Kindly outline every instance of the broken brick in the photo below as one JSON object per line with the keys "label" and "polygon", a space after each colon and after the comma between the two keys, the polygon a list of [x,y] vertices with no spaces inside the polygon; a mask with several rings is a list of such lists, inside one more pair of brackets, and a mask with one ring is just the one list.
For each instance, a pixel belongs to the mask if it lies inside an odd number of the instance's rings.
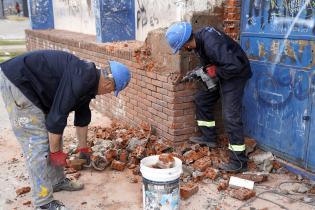
{"label": "broken brick", "polygon": [[75,159],[73,160],[69,160],[68,164],[70,168],[71,168],[77,171],[82,170],[83,165],[86,163],[86,160],[82,159]]}
{"label": "broken brick", "polygon": [[138,183],[138,181],[137,177],[131,177],[129,180],[130,183]]}
{"label": "broken brick", "polygon": [[122,171],[126,168],[125,167],[126,164],[122,162],[115,160],[113,160],[111,164],[111,168],[115,170]]}
{"label": "broken brick", "polygon": [[184,161],[185,159],[186,164],[189,164],[205,156],[205,154],[204,153],[199,151],[200,152],[193,151],[195,150],[191,150],[187,152],[183,155]]}
{"label": "broken brick", "polygon": [[203,180],[204,176],[204,172],[202,172],[197,170],[193,172],[192,175],[193,181],[196,182]]}
{"label": "broken brick", "polygon": [[27,206],[31,205],[31,201],[27,201],[22,204],[24,205],[29,205]]}
{"label": "broken brick", "polygon": [[277,170],[281,168],[283,166],[278,162],[279,161],[273,160],[272,164],[274,169],[276,169]]}
{"label": "broken brick", "polygon": [[128,159],[128,152],[126,150],[122,150],[120,154],[119,160],[122,162],[126,163]]}
{"label": "broken brick", "polygon": [[140,173],[140,168],[141,167],[137,166],[132,170],[133,175],[139,175]]}
{"label": "broken brick", "polygon": [[30,192],[31,188],[29,187],[23,187],[21,188],[16,190],[16,194],[19,195],[20,195]]}
{"label": "broken brick", "polygon": [[195,169],[202,172],[206,170],[207,168],[211,166],[211,161],[210,157],[206,156],[207,157],[200,158],[199,160],[195,161],[193,165],[192,165],[194,169]]}
{"label": "broken brick", "polygon": [[217,187],[218,192],[219,191],[226,190],[228,187],[228,181],[227,180],[223,180],[222,182],[221,180]]}
{"label": "broken brick", "polygon": [[238,189],[232,189],[230,192],[230,196],[239,200],[240,200],[244,201],[249,199],[255,196],[256,194],[256,192],[255,191],[244,188],[240,188]]}
{"label": "broken brick", "polygon": [[204,177],[211,179],[211,180],[215,180],[219,175],[219,171],[216,169],[211,168],[207,168],[207,170],[206,170],[204,175],[206,176]]}
{"label": "broken brick", "polygon": [[254,181],[256,183],[260,183],[266,181],[267,181],[268,177],[267,175],[263,175],[249,174],[236,174],[238,175],[234,175],[237,177],[248,180]]}
{"label": "broken brick", "polygon": [[115,157],[116,159],[117,154],[117,150],[113,149],[108,149],[110,150],[105,151],[105,157],[108,162],[111,162]]}
{"label": "broken brick", "polygon": [[76,173],[72,176],[77,180],[78,180],[81,175],[81,173]]}
{"label": "broken brick", "polygon": [[180,195],[182,199],[187,199],[193,195],[198,192],[199,188],[198,185],[191,182],[189,182],[189,183],[181,185],[180,188]]}
{"label": "broken brick", "polygon": [[142,159],[144,157],[145,149],[142,145],[137,145],[135,149],[132,154],[133,154],[133,156],[139,159]]}
{"label": "broken brick", "polygon": [[169,154],[165,153],[160,155],[159,156],[159,161],[160,161],[166,164],[173,163],[175,160],[172,154]]}

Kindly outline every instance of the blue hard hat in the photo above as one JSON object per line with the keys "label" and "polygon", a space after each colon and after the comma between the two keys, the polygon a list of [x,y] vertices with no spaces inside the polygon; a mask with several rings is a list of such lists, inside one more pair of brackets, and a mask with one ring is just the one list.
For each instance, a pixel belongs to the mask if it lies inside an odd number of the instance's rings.
{"label": "blue hard hat", "polygon": [[115,82],[115,91],[114,95],[118,97],[118,93],[125,88],[128,84],[131,78],[131,74],[127,67],[121,63],[120,63],[116,61],[109,61],[111,71],[113,78]]}
{"label": "blue hard hat", "polygon": [[189,39],[191,35],[192,31],[192,26],[190,23],[186,22],[178,22],[180,23],[176,23],[170,26],[166,32],[166,34],[165,36],[170,46],[173,50],[173,52],[174,54],[178,52]]}

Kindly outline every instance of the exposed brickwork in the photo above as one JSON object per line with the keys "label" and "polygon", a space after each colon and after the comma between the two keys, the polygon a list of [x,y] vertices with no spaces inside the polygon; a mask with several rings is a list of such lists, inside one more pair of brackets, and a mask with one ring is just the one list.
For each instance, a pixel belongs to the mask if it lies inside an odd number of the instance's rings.
{"label": "exposed brickwork", "polygon": [[225,33],[226,33],[235,40],[239,40],[240,30],[240,26],[241,6],[241,0],[225,0],[224,5],[224,29]]}
{"label": "exposed brickwork", "polygon": [[[133,124],[138,125],[143,122],[148,122],[152,124],[156,131],[159,137],[177,142],[185,141],[196,132],[195,114],[193,100],[195,89],[193,85],[189,84],[174,84],[178,75],[182,74],[181,65],[185,65],[185,61],[178,61],[182,57],[169,54],[164,56],[173,61],[174,65],[171,67],[165,64],[163,68],[154,67],[159,71],[148,71],[142,63],[137,61],[135,53],[144,43],[143,42],[133,41],[114,43],[96,43],[94,36],[58,30],[49,30],[45,31],[39,30],[26,30],[27,50],[45,49],[49,49],[69,51],[80,57],[94,62],[99,66],[103,67],[108,60],[116,60],[125,64],[129,67],[132,73],[132,79],[128,87],[117,98],[111,95],[99,96],[93,101],[92,106],[106,115],[110,117],[122,119]],[[168,49],[163,51],[169,50],[167,46],[163,46]],[[188,56],[186,60],[190,60]]]}
{"label": "exposed brickwork", "polygon": [[[112,118],[116,118],[121,119],[131,124],[138,125],[144,122],[152,125],[158,137],[176,142],[181,142],[187,140],[198,133],[195,118],[195,106],[193,102],[196,89],[193,84],[178,84],[177,81],[188,71],[194,68],[199,62],[197,58],[191,53],[180,52],[179,54],[173,55],[165,39],[165,29],[157,29],[149,33],[145,42],[136,41],[132,41],[109,43],[95,43],[95,36],[60,30],[26,30],[27,50],[45,49],[62,50],[70,52],[84,59],[95,62],[98,67],[104,67],[109,60],[115,60],[128,66],[132,74],[132,79],[129,85],[117,98],[112,95],[97,96],[91,104],[95,109]],[[194,29],[210,24],[222,29],[223,7],[216,7],[213,11],[208,14],[202,13],[203,14],[195,13],[191,16],[189,21],[194,25]],[[219,129],[217,133],[222,133],[221,107],[219,102],[215,109],[216,123]]]}

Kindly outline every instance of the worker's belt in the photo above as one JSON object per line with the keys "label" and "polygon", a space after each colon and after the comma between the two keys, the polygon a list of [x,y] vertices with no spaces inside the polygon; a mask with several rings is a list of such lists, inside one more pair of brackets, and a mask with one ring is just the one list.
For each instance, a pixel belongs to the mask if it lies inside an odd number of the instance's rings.
{"label": "worker's belt", "polygon": [[236,152],[240,152],[245,151],[246,147],[245,148],[245,144],[241,145],[233,145],[229,144],[228,148],[230,148],[228,149]]}
{"label": "worker's belt", "polygon": [[213,127],[215,126],[215,121],[205,121],[197,120],[197,122],[198,126]]}

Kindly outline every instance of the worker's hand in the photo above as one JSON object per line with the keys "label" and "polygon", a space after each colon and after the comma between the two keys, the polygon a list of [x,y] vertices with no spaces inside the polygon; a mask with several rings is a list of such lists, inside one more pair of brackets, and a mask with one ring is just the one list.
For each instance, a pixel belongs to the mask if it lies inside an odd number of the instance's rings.
{"label": "worker's hand", "polygon": [[216,66],[215,65],[211,65],[211,66],[206,67],[206,71],[207,73],[211,78],[215,78],[216,76]]}
{"label": "worker's hand", "polygon": [[79,159],[82,159],[86,160],[86,164],[83,166],[88,167],[89,167],[91,162],[92,149],[88,147],[84,147],[86,148],[79,148],[78,147],[77,152],[79,152]]}
{"label": "worker's hand", "polygon": [[61,151],[57,151],[59,152],[50,153],[50,161],[52,165],[57,166],[66,166],[67,164],[66,160],[67,156],[67,154]]}

